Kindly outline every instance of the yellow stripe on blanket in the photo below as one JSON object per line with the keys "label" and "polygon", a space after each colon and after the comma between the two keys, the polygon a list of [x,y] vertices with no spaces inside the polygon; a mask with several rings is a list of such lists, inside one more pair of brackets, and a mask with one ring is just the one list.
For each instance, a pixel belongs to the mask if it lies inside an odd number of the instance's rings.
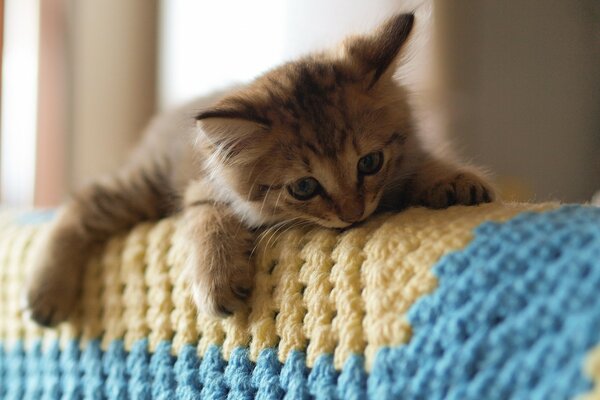
{"label": "yellow stripe on blanket", "polygon": [[351,354],[365,354],[368,370],[379,347],[407,343],[412,330],[404,315],[416,300],[435,289],[437,282],[430,269],[443,255],[466,246],[472,240],[472,230],[485,220],[504,221],[524,211],[538,211],[556,208],[555,204],[496,204],[473,207],[457,207],[436,211],[417,208],[396,214],[381,215],[362,225],[344,232],[317,228],[295,229],[261,241],[255,253],[257,268],[250,312],[239,312],[227,320],[198,315],[189,295],[188,282],[182,272],[185,256],[185,246],[176,231],[177,218],[139,225],[128,233],[113,238],[87,265],[83,293],[78,309],[72,319],[55,330],[41,329],[25,319],[19,308],[20,290],[25,277],[24,270],[46,225],[21,225],[10,223],[0,225],[0,340],[8,344],[20,339],[29,342],[60,337],[63,342],[69,339],[82,338],[82,344],[92,339],[101,339],[104,349],[115,339],[123,339],[127,350],[138,340],[148,338],[151,352],[164,340],[172,340],[175,355],[186,344],[195,344],[201,357],[210,345],[221,345],[226,360],[235,347],[249,347],[253,361],[263,349],[277,347],[279,358],[283,363],[292,350],[306,351],[309,368],[320,354],[333,354],[335,367],[340,369]]}
{"label": "yellow stripe on blanket", "polygon": [[600,346],[596,346],[591,350],[587,354],[584,365],[584,372],[587,377],[592,381],[594,386],[591,391],[575,398],[578,400],[600,400]]}

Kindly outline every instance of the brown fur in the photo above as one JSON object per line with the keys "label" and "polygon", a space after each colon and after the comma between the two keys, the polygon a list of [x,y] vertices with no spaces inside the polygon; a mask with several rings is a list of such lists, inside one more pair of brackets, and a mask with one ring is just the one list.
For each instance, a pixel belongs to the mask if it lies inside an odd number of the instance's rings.
{"label": "brown fur", "polygon": [[[392,77],[413,24],[413,15],[399,15],[390,19],[376,33],[347,39],[339,53],[322,53],[285,64],[265,74],[246,86],[227,93],[217,102],[195,103],[173,113],[158,117],[150,126],[145,140],[126,168],[115,178],[91,186],[66,205],[50,231],[45,250],[41,252],[27,288],[27,303],[34,319],[45,326],[65,320],[75,303],[86,256],[93,247],[116,232],[126,230],[139,221],[157,219],[183,208],[180,231],[188,240],[190,251],[187,270],[192,279],[192,292],[197,305],[211,314],[226,315],[241,307],[251,291],[253,277],[249,254],[255,242],[256,229],[274,229],[295,224],[316,224],[327,227],[344,228],[363,220],[377,210],[388,209],[398,210],[411,204],[439,208],[457,204],[470,205],[493,200],[493,191],[476,171],[435,157],[423,148],[415,134],[406,92]],[[319,194],[308,200],[297,200],[288,190],[291,184],[303,177],[312,177],[322,185]],[[358,174],[357,165],[362,156],[381,151],[384,160],[381,169],[373,175]]]}

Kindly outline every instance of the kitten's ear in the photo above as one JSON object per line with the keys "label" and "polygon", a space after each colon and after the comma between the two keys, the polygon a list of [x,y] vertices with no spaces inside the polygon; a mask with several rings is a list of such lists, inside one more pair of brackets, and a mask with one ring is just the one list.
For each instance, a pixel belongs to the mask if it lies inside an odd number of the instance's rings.
{"label": "kitten's ear", "polygon": [[260,125],[266,128],[270,127],[270,121],[264,117],[260,116],[257,112],[247,107],[245,108],[221,107],[216,107],[202,111],[195,116],[196,121],[213,120],[217,119],[226,120],[236,120],[240,122],[248,122]]}
{"label": "kitten's ear", "polygon": [[368,75],[370,79],[368,86],[369,90],[385,75],[392,76],[395,69],[400,51],[405,43],[412,29],[414,22],[414,14],[399,14],[389,19],[378,28],[373,34],[351,38],[345,43],[346,54],[360,70],[359,72]]}
{"label": "kitten's ear", "polygon": [[225,152],[229,155],[238,155],[245,152],[247,156],[252,156],[253,143],[258,146],[256,134],[266,131],[270,129],[271,123],[268,119],[260,115],[254,108],[244,104],[242,105],[234,103],[221,102],[221,104],[215,107],[201,111],[195,117],[197,124],[201,129],[202,133],[216,150]]}

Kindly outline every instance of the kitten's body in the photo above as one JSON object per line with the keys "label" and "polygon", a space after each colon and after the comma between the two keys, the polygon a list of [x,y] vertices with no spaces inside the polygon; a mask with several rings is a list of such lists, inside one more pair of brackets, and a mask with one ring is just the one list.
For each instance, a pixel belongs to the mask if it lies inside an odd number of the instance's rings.
{"label": "kitten's body", "polygon": [[174,112],[157,117],[150,125],[144,140],[128,164],[116,176],[89,186],[64,207],[49,233],[44,250],[40,252],[27,289],[27,303],[34,319],[42,324],[51,325],[66,319],[74,304],[80,287],[81,273],[91,249],[116,232],[124,230],[143,220],[154,220],[181,210],[184,214],[179,228],[188,240],[190,251],[188,270],[197,306],[212,314],[225,315],[241,307],[251,291],[253,275],[249,254],[259,229],[280,224],[309,223],[341,229],[365,219],[377,209],[399,209],[413,204],[438,208],[456,204],[474,204],[492,200],[493,192],[476,172],[432,156],[420,143],[415,134],[405,91],[392,77],[400,51],[412,27],[412,15],[401,15],[390,19],[376,34],[349,39],[340,54],[319,54],[280,66],[245,86],[194,102]]}

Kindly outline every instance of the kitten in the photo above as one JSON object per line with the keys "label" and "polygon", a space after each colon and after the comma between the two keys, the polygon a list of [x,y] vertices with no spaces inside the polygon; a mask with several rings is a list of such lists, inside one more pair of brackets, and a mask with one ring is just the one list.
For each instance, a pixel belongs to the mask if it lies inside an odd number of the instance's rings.
{"label": "kitten", "polygon": [[65,320],[75,305],[84,268],[91,249],[117,232],[126,230],[142,220],[156,220],[181,210],[180,227],[192,251],[188,267],[194,299],[199,308],[210,314],[224,316],[242,307],[252,290],[253,272],[249,257],[259,228],[297,221],[333,228],[345,228],[364,220],[377,210],[397,210],[413,205],[442,208],[457,204],[472,205],[493,200],[494,194],[490,185],[474,170],[434,156],[424,149],[416,136],[405,89],[392,78],[414,23],[413,14],[402,14],[389,19],[373,34],[348,38],[338,52],[315,54],[277,67],[208,106],[206,100],[193,103],[173,113],[157,117],[150,125],[144,140],[128,164],[115,176],[92,185],[79,193],[63,207],[50,230],[43,250],[39,252],[27,286],[27,309],[36,322],[50,326]]}

